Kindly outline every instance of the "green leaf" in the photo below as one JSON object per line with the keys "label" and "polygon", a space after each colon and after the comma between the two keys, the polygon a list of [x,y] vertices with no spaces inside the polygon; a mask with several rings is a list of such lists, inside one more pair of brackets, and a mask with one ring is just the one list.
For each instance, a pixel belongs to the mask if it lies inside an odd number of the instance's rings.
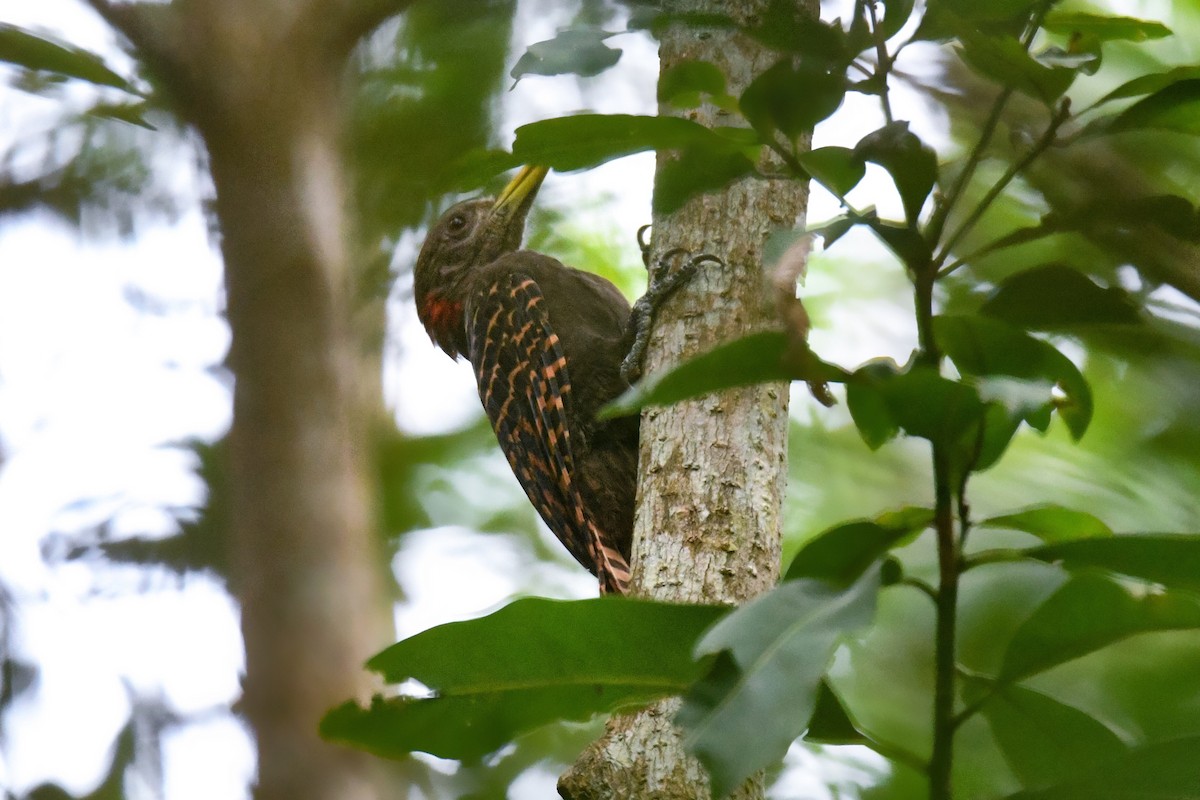
{"label": "green leaf", "polygon": [[808,727],[803,736],[805,741],[816,743],[845,745],[856,744],[872,747],[872,742],[859,731],[836,692],[830,687],[827,681],[821,680],[814,708]]}
{"label": "green leaf", "polygon": [[695,60],[684,60],[663,71],[659,78],[657,96],[658,102],[682,108],[693,108],[699,105],[703,96],[707,95],[722,107],[730,107],[736,110],[736,100],[726,95],[726,78],[720,68],[710,62]]}
{"label": "green leaf", "polygon": [[861,221],[869,227],[876,235],[901,261],[912,272],[916,272],[932,259],[932,253],[928,243],[920,233],[911,226],[903,226],[881,220],[872,215],[864,217]]}
{"label": "green leaf", "polygon": [[817,149],[798,155],[798,160],[811,177],[825,187],[838,198],[842,198],[857,185],[865,175],[865,161],[849,148],[830,146]]}
{"label": "green leaf", "polygon": [[1043,22],[1043,28],[1056,34],[1093,37],[1101,41],[1121,40],[1142,41],[1161,38],[1172,35],[1172,31],[1160,22],[1121,16],[1115,16],[1055,10],[1047,14]]}
{"label": "green leaf", "polygon": [[934,318],[934,332],[939,344],[963,374],[980,376],[991,375],[1005,375],[1030,381],[1045,380],[1056,385],[1066,397],[1055,406],[1075,440],[1082,436],[1090,423],[1093,411],[1091,391],[1079,370],[1070,360],[1051,345],[1002,322],[982,317],[945,315]]}
{"label": "green leaf", "polygon": [[1083,539],[1113,536],[1113,531],[1104,522],[1089,513],[1054,504],[1045,504],[1036,506],[1011,514],[992,517],[980,521],[977,525],[984,527],[1017,530],[1029,533],[1050,544]]}
{"label": "green leaf", "polygon": [[672,404],[682,400],[724,389],[760,383],[798,379],[834,382],[845,380],[848,374],[839,367],[816,360],[812,374],[797,375],[794,365],[787,363],[789,340],[787,334],[781,331],[761,331],[720,345],[665,372],[648,376],[603,408],[598,416],[605,418],[627,415],[647,406]]}
{"label": "green leaf", "polygon": [[1153,73],[1135,78],[1123,84],[1110,92],[1098,101],[1097,105],[1114,100],[1151,94],[1159,91],[1177,82],[1200,78],[1200,66],[1178,66],[1163,72]]}
{"label": "green leaf", "polygon": [[988,697],[981,709],[1008,764],[1025,786],[1042,786],[1086,775],[1109,760],[1123,756],[1127,750],[1120,738],[1106,725],[1083,711],[1039,692],[1018,686],[1006,686]]}
{"label": "green leaf", "polygon": [[1135,595],[1121,585],[1099,575],[1084,573],[1072,578],[1047,599],[1017,630],[1006,651],[998,681],[1010,683],[1096,651],[1123,639],[1146,632],[1200,628],[1200,598],[1190,594],[1174,593]]}
{"label": "green leaf", "polygon": [[675,721],[685,730],[684,745],[700,759],[711,775],[713,796],[724,796],[753,773],[781,760],[791,743],[806,729],[815,709],[823,676],[837,644],[846,632],[868,625],[873,615],[879,583],[878,570],[873,570],[852,586],[838,590],[822,582],[805,579],[787,582],[737,609],[711,628],[695,647],[698,656],[719,654],[710,673],[687,693]]}
{"label": "green leaf", "polygon": [[84,49],[60,43],[40,35],[36,35],[11,24],[0,23],[0,62],[5,62],[30,70],[47,72],[104,86],[118,88],[131,93],[136,93],[128,81],[108,68],[101,57]]}
{"label": "green leaf", "polygon": [[1042,0],[989,0],[985,3],[978,0],[929,0],[919,28],[913,38],[920,40],[942,40],[979,32],[998,32],[1016,35],[1024,28],[1029,12]]}
{"label": "green leaf", "polygon": [[558,719],[584,720],[595,714],[680,692],[703,674],[704,666],[691,660],[692,647],[699,634],[727,611],[723,607],[680,605],[613,597],[578,601],[556,601],[537,598],[520,599],[483,618],[439,626],[395,644],[371,659],[367,665],[393,683],[414,679],[435,691],[435,697],[378,699],[366,710],[351,701],[331,711],[321,725],[321,735],[388,757],[399,757],[414,750],[457,759],[482,757],[524,732]]}
{"label": "green leaf", "polygon": [[1160,584],[1173,589],[1200,591],[1200,534],[1129,534],[1102,538],[1083,538],[1076,541],[1046,539],[1049,544],[1024,551],[1024,555],[1052,563],[1059,563],[1067,570],[1100,569]]}
{"label": "green leaf", "polygon": [[903,544],[931,524],[933,517],[932,509],[911,507],[903,513],[891,513],[872,520],[856,520],[840,524],[824,531],[807,542],[796,555],[786,573],[784,581],[808,578],[823,580],[836,585],[847,585],[858,579],[866,570],[892,548]]}
{"label": "green leaf", "polygon": [[552,39],[538,42],[530,46],[513,67],[510,74],[516,82],[526,75],[548,75],[575,74],[586,77],[594,76],[616,64],[623,51],[605,46],[604,41],[615,33],[591,28],[564,28]]}
{"label": "green leaf", "polygon": [[980,309],[980,313],[1020,326],[1041,330],[1050,330],[1097,324],[1139,324],[1141,320],[1136,306],[1127,293],[1118,288],[1102,288],[1076,269],[1060,264],[1049,264],[1019,272],[1003,281],[988,297]]}
{"label": "green leaf", "polygon": [[870,449],[875,450],[895,437],[900,432],[900,426],[891,413],[883,389],[884,383],[899,373],[896,365],[889,360],[880,360],[863,365],[855,374],[855,379],[847,382],[847,404],[853,420],[862,438]]}
{"label": "green leaf", "polygon": [[738,144],[695,122],[675,117],[624,115],[581,114],[534,122],[517,128],[512,153],[519,163],[536,164],[563,171],[592,167],[610,160],[642,151],[679,149],[694,146],[726,151],[739,148]]}
{"label": "green leaf", "polygon": [[971,32],[960,36],[959,55],[968,66],[984,77],[1051,105],[1069,88],[1077,72],[1068,68],[1046,66],[1030,55],[1015,36],[989,36]]}
{"label": "green leaf", "polygon": [[910,131],[906,121],[896,121],[867,135],[855,146],[854,153],[858,158],[880,165],[891,175],[902,201],[906,218],[910,226],[915,226],[924,203],[935,185],[938,174],[937,155]]}
{"label": "green leaf", "polygon": [[841,105],[846,89],[846,81],[842,71],[831,71],[828,65],[815,59],[786,57],[757,76],[741,95],[739,106],[742,113],[755,129],[763,132],[768,141],[776,130],[792,140],[809,131],[819,122],[830,116]]}
{"label": "green leaf", "polygon": [[688,199],[696,194],[719,189],[736,179],[754,172],[754,164],[741,150],[732,150],[728,146],[714,147],[705,145],[684,148],[676,158],[661,159],[656,180],[652,203],[654,211],[659,214],[669,214],[680,208]]}
{"label": "green leaf", "polygon": [[1200,79],[1188,79],[1174,82],[1134,104],[1106,124],[1105,129],[1110,132],[1150,129],[1189,134],[1200,134]]}
{"label": "green leaf", "polygon": [[1142,800],[1197,800],[1200,796],[1200,760],[1194,756],[1200,749],[1200,735],[1152,743],[1132,749],[1097,765],[1087,776],[1040,790],[1026,790],[1010,796],[1004,800]]}

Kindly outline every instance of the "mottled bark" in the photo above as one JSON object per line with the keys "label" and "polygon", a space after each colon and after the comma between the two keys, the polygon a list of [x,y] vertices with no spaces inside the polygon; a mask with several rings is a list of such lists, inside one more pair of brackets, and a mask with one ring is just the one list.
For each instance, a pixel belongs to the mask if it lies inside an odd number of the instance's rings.
{"label": "mottled bark", "polygon": [[[257,799],[369,800],[404,795],[403,787],[389,786],[372,757],[322,742],[316,730],[324,712],[347,697],[369,695],[363,660],[392,640],[390,604],[373,516],[367,426],[380,408],[377,365],[364,344],[356,308],[354,239],[341,146],[343,71],[349,32],[361,29],[365,7],[353,3],[227,0],[120,6],[92,0],[93,6],[127,35],[164,83],[181,116],[196,126],[206,142],[214,181],[232,339],[229,361],[236,378],[230,448],[232,589],[240,603],[247,666],[240,709],[254,731],[258,752]],[[372,2],[368,10],[377,15],[385,3]]]}
{"label": "mottled bark", "polygon": [[[773,586],[779,575],[782,500],[786,485],[788,385],[780,383],[728,391],[668,407],[647,410],[642,419],[639,496],[633,560],[633,594],[679,602],[739,603]],[[690,285],[659,314],[650,343],[646,370],[658,371],[741,335],[778,323],[769,304],[769,283],[762,267],[762,247],[769,232],[793,227],[805,211],[808,193],[802,183],[745,178],[715,192],[692,198],[680,211],[653,219],[654,257],[674,247],[720,256],[726,267],[704,266]],[[559,783],[560,794],[573,800],[608,798],[694,798],[708,796],[708,780],[701,766],[683,751],[679,733],[670,723],[678,701],[668,701],[636,714],[613,718],[605,737],[591,746]],[[686,59],[714,62],[727,76],[729,94],[736,95],[780,56],[736,31],[675,26],[662,36],[659,67],[663,71]],[[678,11],[733,14],[742,22],[751,22],[768,4],[763,0],[680,0],[668,6]],[[707,104],[684,112],[664,105],[658,113],[682,115],[708,126],[737,124],[733,115]],[[735,798],[763,797],[762,780],[756,777],[732,793]],[[818,13],[814,0],[796,0],[810,13]],[[671,154],[660,154],[659,169]]]}

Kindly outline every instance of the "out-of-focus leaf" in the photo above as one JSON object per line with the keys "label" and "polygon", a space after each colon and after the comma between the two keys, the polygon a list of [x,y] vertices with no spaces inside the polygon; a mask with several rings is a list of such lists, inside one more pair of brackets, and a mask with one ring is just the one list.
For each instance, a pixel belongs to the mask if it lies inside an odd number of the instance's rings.
{"label": "out-of-focus leaf", "polygon": [[1025,555],[1052,563],[1058,563],[1068,570],[1101,568],[1116,573],[1157,583],[1172,589],[1200,591],[1200,534],[1128,534],[1109,537],[1085,538],[1074,541],[1046,539],[1049,544],[1023,551]]}
{"label": "out-of-focus leaf", "polygon": [[1113,531],[1105,523],[1090,513],[1054,504],[1046,504],[1029,508],[1016,513],[991,517],[980,521],[977,525],[984,527],[1017,530],[1029,533],[1050,544],[1082,539],[1113,536]]}
{"label": "out-of-focus leaf", "polygon": [[1163,72],[1153,73],[1129,80],[1104,96],[1098,103],[1105,103],[1113,100],[1152,94],[1180,81],[1200,79],[1200,66],[1178,66]]}
{"label": "out-of-focus leaf", "polygon": [[534,122],[517,128],[512,154],[520,163],[544,165],[562,171],[591,167],[610,160],[642,151],[681,149],[694,146],[712,151],[728,151],[737,148],[737,144],[699,124],[682,118],[661,116],[581,114]]}
{"label": "out-of-focus leaf", "polygon": [[893,512],[872,520],[857,520],[837,525],[822,532],[806,543],[796,555],[785,575],[785,581],[807,578],[822,580],[838,585],[847,585],[855,580],[889,550],[902,544],[929,526],[933,518],[932,509],[912,507],[901,513]]}
{"label": "out-of-focus leaf", "polygon": [[29,70],[44,71],[104,86],[118,88],[131,93],[136,92],[126,79],[108,68],[100,56],[81,48],[56,42],[41,35],[36,35],[11,24],[0,23],[0,62],[6,62]]}
{"label": "out-of-focus leaf", "polygon": [[913,0],[887,0],[879,4],[883,9],[883,17],[879,22],[879,28],[885,40],[889,39],[901,30],[911,17],[914,6]]}
{"label": "out-of-focus leaf", "polygon": [[977,426],[982,416],[984,408],[976,389],[943,377],[930,367],[914,366],[904,372],[891,372],[883,365],[876,363],[856,371],[848,382],[848,403],[856,424],[868,445],[885,442],[890,432],[898,428],[910,435],[948,446],[956,446],[962,437]]}
{"label": "out-of-focus leaf", "polygon": [[1200,796],[1200,761],[1194,757],[1200,745],[1200,736],[1191,736],[1147,745],[1129,750],[1095,766],[1086,776],[1043,789],[1022,791],[1009,796],[1005,800],[1144,800],[1197,800]]}
{"label": "out-of-focus leaf", "polygon": [[848,51],[845,33],[840,26],[822,21],[811,14],[801,5],[789,0],[769,0],[766,8],[757,18],[757,24],[744,29],[748,34],[772,49],[811,58],[819,58],[831,63],[838,62],[847,63],[854,54]]}
{"label": "out-of-focus leaf", "polygon": [[1200,78],[1176,81],[1137,102],[1105,124],[1102,119],[1094,129],[1111,133],[1146,129],[1161,130],[1189,134],[1200,134]]}
{"label": "out-of-focus leaf", "polygon": [[1060,34],[1094,37],[1102,41],[1119,40],[1143,41],[1171,36],[1172,31],[1160,22],[1121,16],[1113,16],[1061,10],[1054,10],[1047,14],[1042,25],[1047,31]]}
{"label": "out-of-focus leaf", "polygon": [[897,121],[867,135],[855,146],[854,153],[858,158],[880,165],[891,175],[902,200],[906,218],[911,226],[915,225],[923,205],[937,180],[938,168],[936,153],[910,131],[906,121]]}
{"label": "out-of-focus leaf", "polygon": [[710,62],[694,60],[684,60],[663,71],[659,78],[657,98],[659,102],[682,108],[693,108],[699,105],[703,97],[707,96],[715,103],[724,108],[736,111],[737,101],[726,94],[726,78],[720,68]]}
{"label": "out-of-focus leaf", "polygon": [[1055,406],[1074,438],[1080,438],[1090,423],[1093,410],[1091,391],[1077,367],[1053,346],[1004,323],[983,317],[944,315],[934,319],[934,332],[940,345],[962,373],[973,375],[1005,375],[1028,380],[1046,380],[1055,384],[1064,392],[1065,398]]}
{"label": "out-of-focus leaf", "polygon": [[[981,709],[1008,764],[1026,786],[1044,786],[1089,774],[1097,766],[1125,754],[1126,749],[1120,738],[1103,723],[1079,709],[1061,702],[1042,693],[1018,686],[1005,686],[987,698]],[[981,683],[980,691],[987,691],[986,681],[968,681],[966,688],[973,683]]]}
{"label": "out-of-focus leaf", "polygon": [[858,744],[870,747],[872,743],[858,730],[838,695],[829,686],[828,682],[823,680],[819,687],[814,709],[804,736],[805,741],[826,744]]}
{"label": "out-of-focus leaf", "polygon": [[901,261],[909,270],[915,270],[927,263],[932,256],[929,245],[923,236],[912,226],[904,226],[878,219],[872,215],[864,218],[860,221],[869,227],[876,235]]}
{"label": "out-of-focus leaf", "polygon": [[1023,28],[1029,12],[1041,0],[991,0],[987,3],[976,0],[929,0],[915,38],[923,40],[942,40],[980,32],[1018,34]]}
{"label": "out-of-focus leaf", "polygon": [[786,57],[757,76],[741,95],[739,108],[748,121],[768,139],[777,131],[782,133],[792,141],[832,114],[840,105],[845,95],[846,85],[844,74],[815,59]]}
{"label": "out-of-focus leaf", "polygon": [[847,404],[853,420],[864,442],[874,451],[897,435],[901,428],[891,413],[885,396],[881,388],[881,383],[894,377],[899,371],[896,365],[889,360],[879,360],[860,367],[855,374],[858,379],[847,382]]}
{"label": "out-of-focus leaf", "polygon": [[91,116],[121,121],[153,131],[157,128],[145,119],[145,115],[149,109],[148,104],[143,102],[135,103],[99,103],[88,109],[87,114]]}
{"label": "out-of-focus leaf", "polygon": [[531,45],[515,64],[510,74],[513,79],[518,81],[526,75],[548,75],[575,74],[586,77],[594,76],[616,64],[623,52],[619,49],[608,47],[603,41],[616,34],[592,28],[567,28],[559,31],[553,39],[541,41]]}
{"label": "out-of-focus leaf", "polygon": [[523,732],[558,719],[580,720],[626,705],[643,703],[664,695],[679,693],[704,673],[704,665],[692,661],[691,651],[699,634],[728,610],[722,607],[667,604],[619,597],[567,602],[526,597],[482,618],[438,626],[387,648],[367,663],[392,683],[414,678],[435,692],[434,698],[377,698],[367,710],[351,701],[331,711],[322,722],[321,735],[391,758],[417,750],[448,758],[475,758],[488,754]]}
{"label": "out-of-focus leaf", "polygon": [[959,54],[965,63],[982,76],[1048,104],[1054,103],[1070,86],[1077,74],[1074,70],[1062,67],[1047,66],[1031,56],[1015,36],[988,36],[976,33],[967,33],[960,36]]}
{"label": "out-of-focus leaf", "polygon": [[681,207],[687,200],[696,194],[719,189],[738,178],[753,173],[755,164],[742,152],[727,145],[715,147],[704,145],[684,148],[676,158],[665,160],[659,168],[652,203],[654,212],[661,214],[669,214]]}
{"label": "out-of-focus leaf", "polygon": [[666,372],[648,376],[605,407],[599,416],[606,418],[629,414],[651,405],[665,405],[723,389],[775,381],[788,381],[796,379],[836,382],[844,380],[848,374],[837,366],[821,362],[814,364],[814,375],[796,375],[794,366],[785,361],[789,343],[788,335],[781,331],[760,331],[718,346],[712,350],[689,360]]}
{"label": "out-of-focus leaf", "polygon": [[833,146],[819,148],[798,155],[798,159],[810,176],[828,189],[837,197],[841,198],[855,187],[865,175],[865,162],[853,149]]}
{"label": "out-of-focus leaf", "polygon": [[874,569],[848,588],[838,589],[823,582],[805,579],[787,582],[730,613],[725,620],[714,625],[695,646],[697,656],[718,655],[709,674],[687,693],[675,721],[685,730],[684,745],[699,758],[711,774],[713,795],[722,797],[753,773],[780,760],[791,743],[806,729],[816,706],[819,689],[834,648],[846,632],[868,625],[873,615],[879,584],[878,571]]}
{"label": "out-of-focus leaf", "polygon": [[979,313],[1023,327],[1048,330],[1095,324],[1137,324],[1141,322],[1136,306],[1127,293],[1118,288],[1103,288],[1078,271],[1066,265],[1048,264],[1020,272],[1006,279],[988,296]]}
{"label": "out-of-focus leaf", "polygon": [[1146,632],[1200,628],[1200,598],[1188,593],[1166,593],[1135,596],[1118,583],[1096,574],[1084,573],[1071,579],[1047,599],[1016,631],[1006,651],[998,681],[1011,683],[1096,651],[1125,638]]}

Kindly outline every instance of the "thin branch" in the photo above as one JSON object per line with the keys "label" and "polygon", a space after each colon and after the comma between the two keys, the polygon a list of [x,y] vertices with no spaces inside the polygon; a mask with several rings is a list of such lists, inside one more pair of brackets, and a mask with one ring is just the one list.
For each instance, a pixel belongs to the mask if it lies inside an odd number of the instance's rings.
{"label": "thin branch", "polygon": [[1056,141],[1057,133],[1061,126],[1071,117],[1069,98],[1064,98],[1042,135],[1021,158],[1011,164],[1002,176],[989,190],[955,232],[948,237],[939,254],[934,260],[935,265],[943,262],[949,255],[957,244],[978,222],[989,208],[1015,178]]}
{"label": "thin branch", "polygon": [[886,123],[891,124],[894,119],[889,97],[888,77],[893,61],[886,48],[886,42],[879,26],[876,5],[876,0],[869,0],[866,5],[870,18],[872,31],[875,41],[878,77],[880,83],[879,96]]}

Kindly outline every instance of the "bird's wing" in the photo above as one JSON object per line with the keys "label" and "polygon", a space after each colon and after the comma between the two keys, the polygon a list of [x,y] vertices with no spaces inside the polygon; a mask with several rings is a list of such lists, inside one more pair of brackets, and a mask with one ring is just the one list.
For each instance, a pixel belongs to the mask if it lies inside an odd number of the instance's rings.
{"label": "bird's wing", "polygon": [[545,299],[536,281],[525,275],[508,273],[473,295],[466,310],[469,358],[474,367],[481,400],[504,453],[526,493],[550,528],[578,561],[599,577],[602,592],[625,593],[630,567],[611,537],[588,513],[573,478],[575,468],[569,424],[571,409],[571,384],[567,360],[545,308]]}

